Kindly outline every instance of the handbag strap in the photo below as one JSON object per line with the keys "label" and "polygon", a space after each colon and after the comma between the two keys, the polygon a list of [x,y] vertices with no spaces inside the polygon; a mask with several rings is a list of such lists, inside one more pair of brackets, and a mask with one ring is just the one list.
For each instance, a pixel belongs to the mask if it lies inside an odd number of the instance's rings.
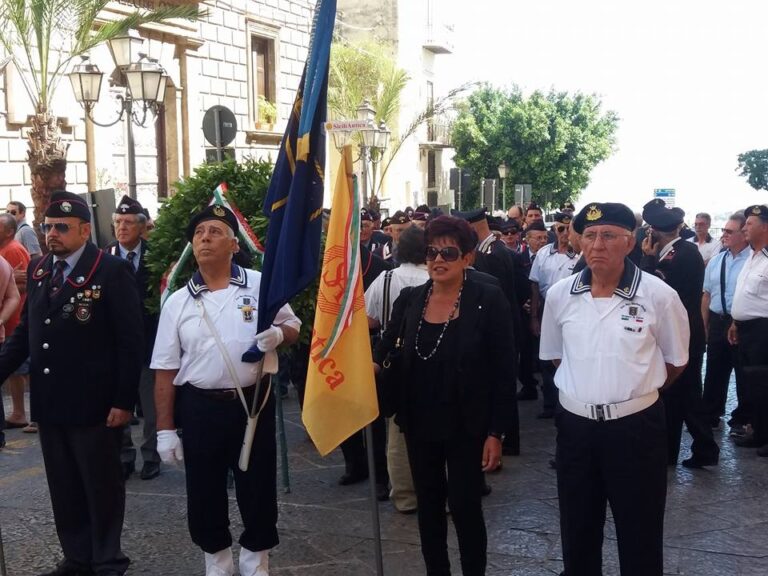
{"label": "handbag strap", "polygon": [[381,332],[385,331],[391,317],[391,294],[390,294],[392,279],[392,270],[385,271],[383,290]]}

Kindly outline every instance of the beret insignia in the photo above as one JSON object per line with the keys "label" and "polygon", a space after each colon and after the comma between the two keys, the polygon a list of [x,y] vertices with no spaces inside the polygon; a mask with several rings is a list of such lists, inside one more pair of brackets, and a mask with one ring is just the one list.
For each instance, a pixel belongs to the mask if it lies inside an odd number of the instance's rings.
{"label": "beret insignia", "polygon": [[596,205],[592,205],[588,210],[585,218],[589,221],[595,221],[600,219],[603,215],[601,210]]}
{"label": "beret insignia", "polygon": [[225,213],[222,207],[218,205],[217,205],[213,208],[213,212],[216,216],[220,217],[224,217]]}
{"label": "beret insignia", "polygon": [[761,210],[759,206],[758,207],[757,205],[752,208],[752,214],[756,215],[760,215],[761,214]]}
{"label": "beret insignia", "polygon": [[65,201],[61,203],[60,207],[62,211],[68,213],[72,211],[72,206],[69,202]]}

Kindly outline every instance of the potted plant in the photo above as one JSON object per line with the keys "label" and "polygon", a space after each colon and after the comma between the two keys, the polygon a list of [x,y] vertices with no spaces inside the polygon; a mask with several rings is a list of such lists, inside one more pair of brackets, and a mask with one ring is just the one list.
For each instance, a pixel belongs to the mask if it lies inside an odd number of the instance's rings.
{"label": "potted plant", "polygon": [[266,99],[263,95],[258,96],[256,130],[272,131],[277,117],[277,110],[275,104]]}

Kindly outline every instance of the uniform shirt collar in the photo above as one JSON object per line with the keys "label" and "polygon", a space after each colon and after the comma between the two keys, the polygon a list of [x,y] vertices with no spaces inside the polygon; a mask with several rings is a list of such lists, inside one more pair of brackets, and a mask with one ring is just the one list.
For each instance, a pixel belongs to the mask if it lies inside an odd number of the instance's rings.
{"label": "uniform shirt collar", "polygon": [[[633,299],[637,292],[642,276],[640,269],[629,259],[625,257],[624,264],[624,269],[618,285],[613,293],[628,300]],[[586,267],[581,272],[577,274],[573,281],[570,293],[574,295],[580,294],[591,291],[591,278],[592,274],[590,268]]]}
{"label": "uniform shirt collar", "polygon": [[[199,297],[204,292],[209,290],[199,270],[197,270],[187,284],[187,288],[191,295],[195,298]],[[247,287],[247,274],[243,268],[233,263],[231,266],[230,285],[233,285],[241,287]]]}
{"label": "uniform shirt collar", "polygon": [[59,261],[62,260],[66,261],[68,265],[64,272],[65,279],[69,274],[75,267],[83,253],[86,247],[87,243],[85,243],[79,249],[67,256],[63,258],[53,255],[53,262],[54,264]]}
{"label": "uniform shirt collar", "polygon": [[674,248],[674,244],[682,238],[678,237],[674,239],[665,245],[660,251],[658,255],[658,259],[661,260]]}

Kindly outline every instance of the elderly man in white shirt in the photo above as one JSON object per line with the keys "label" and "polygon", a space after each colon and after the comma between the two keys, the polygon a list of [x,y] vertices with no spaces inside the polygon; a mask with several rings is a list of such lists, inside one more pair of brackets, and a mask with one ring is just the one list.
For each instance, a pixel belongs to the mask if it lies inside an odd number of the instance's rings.
{"label": "elderly man in white shirt", "polygon": [[572,277],[561,280],[549,289],[542,322],[540,359],[553,361],[557,367],[554,381],[559,391],[556,458],[563,555],[566,575],[602,575],[603,530],[606,517],[606,503],[611,505],[617,535],[621,576],[661,576],[663,572],[663,527],[666,492],[667,461],[665,415],[658,391],[679,376],[688,361],[689,328],[686,312],[676,292],[655,276],[643,272],[626,257],[634,247],[634,215],[627,206],[611,203],[587,204],[574,221],[588,267]]}
{"label": "elderly man in white shirt", "polygon": [[[263,361],[263,374],[274,374],[277,370],[276,348],[282,343],[290,344],[297,340],[301,323],[287,304],[279,311],[273,325],[262,333],[256,334],[260,273],[232,264],[232,255],[238,251],[236,216],[224,206],[212,205],[193,217],[187,230],[199,268],[187,285],[170,296],[162,309],[151,366],[156,371],[157,449],[164,462],[185,461],[187,489],[188,523],[192,540],[205,552],[206,576],[231,576],[235,573],[228,514],[227,473],[233,470],[238,505],[245,528],[240,540],[239,575],[244,576],[268,576],[268,551],[277,544],[276,457],[274,399],[267,385],[257,386],[257,364],[241,362],[241,355],[255,342],[266,355]],[[247,471],[240,471],[238,464],[250,408],[259,387],[259,416]],[[183,440],[177,436],[175,413],[184,429]]]}

